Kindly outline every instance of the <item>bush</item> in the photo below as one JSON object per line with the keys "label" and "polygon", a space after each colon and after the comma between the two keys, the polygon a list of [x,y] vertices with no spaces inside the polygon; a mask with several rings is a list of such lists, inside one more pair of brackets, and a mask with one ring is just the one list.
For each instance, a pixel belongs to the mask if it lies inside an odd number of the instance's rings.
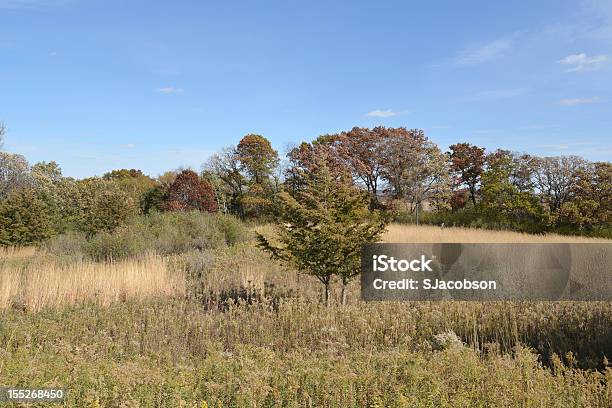
{"label": "bush", "polygon": [[85,256],[85,249],[84,247],[87,242],[85,234],[80,232],[72,231],[68,232],[54,237],[44,244],[43,248],[50,254],[58,256],[65,256],[75,260],[82,260]]}
{"label": "bush", "polygon": [[73,233],[65,234],[55,239],[45,247],[54,255],[69,255],[77,253],[83,253],[88,257],[96,261],[124,259],[149,252],[154,252],[164,255],[174,255],[194,251],[201,251],[239,243],[247,239],[247,231],[242,222],[233,217],[192,211],[184,212],[153,213],[132,219],[129,224],[118,228],[111,232],[107,231],[102,231],[86,239],[83,234]]}
{"label": "bush", "polygon": [[106,261],[119,260],[145,253],[148,250],[146,238],[140,235],[134,233],[132,229],[128,227],[124,227],[112,232],[102,231],[91,238],[83,244],[85,254],[94,261]]}

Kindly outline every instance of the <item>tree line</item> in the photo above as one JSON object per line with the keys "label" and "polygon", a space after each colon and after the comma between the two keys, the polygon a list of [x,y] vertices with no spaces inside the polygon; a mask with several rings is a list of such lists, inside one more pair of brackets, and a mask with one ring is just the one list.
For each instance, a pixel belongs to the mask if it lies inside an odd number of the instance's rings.
{"label": "tree line", "polygon": [[417,223],[420,210],[424,220],[457,225],[509,229],[528,232],[558,232],[609,236],[612,210],[612,164],[608,162],[590,162],[578,156],[541,157],[500,149],[489,152],[484,148],[467,143],[452,144],[445,153],[419,129],[391,128],[380,126],[372,129],[356,127],[346,132],[322,135],[310,143],[304,142],[288,151],[284,164],[266,139],[257,135],[248,135],[235,147],[230,147],[215,155],[205,164],[203,175],[214,186],[220,209],[245,217],[265,217],[276,193],[283,191],[294,196],[305,187],[305,176],[316,171],[323,161],[339,184],[347,183],[368,193],[370,210],[380,209],[397,214],[408,214]]}
{"label": "tree line", "polygon": [[[541,157],[502,150],[489,151],[468,143],[456,143],[444,152],[419,129],[378,127],[370,129],[357,127],[345,132],[323,135],[310,142],[304,142],[290,149],[283,160],[265,137],[253,134],[245,135],[237,145],[224,149],[207,160],[199,173],[187,168],[171,171],[153,178],[136,169],[114,170],[103,175],[79,180],[64,176],[56,162],[43,162],[30,165],[23,156],[0,151],[0,245],[26,245],[44,241],[55,235],[71,230],[81,231],[90,236],[100,231],[111,231],[136,215],[159,211],[182,211],[193,210],[234,214],[244,219],[270,221],[282,218],[282,211],[290,211],[289,198],[302,205],[313,195],[313,178],[328,173],[326,181],[332,190],[357,192],[364,198],[370,217],[376,214],[426,222],[538,232],[552,231],[591,235],[610,236],[610,216],[612,212],[612,166],[610,162],[590,162],[577,156]],[[7,127],[0,125],[0,146]]]}

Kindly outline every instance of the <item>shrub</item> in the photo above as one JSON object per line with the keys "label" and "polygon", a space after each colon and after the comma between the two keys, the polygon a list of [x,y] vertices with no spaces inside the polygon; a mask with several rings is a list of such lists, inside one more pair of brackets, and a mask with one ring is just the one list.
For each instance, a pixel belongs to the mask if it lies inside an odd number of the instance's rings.
{"label": "shrub", "polygon": [[43,247],[49,254],[60,256],[66,256],[75,260],[83,259],[85,255],[84,251],[84,247],[87,242],[85,234],[77,231],[69,231],[69,232],[56,236],[45,243]]}
{"label": "shrub", "polygon": [[201,251],[239,243],[247,239],[247,231],[242,222],[231,216],[225,216],[193,211],[189,212],[176,212],[160,213],[154,212],[149,215],[136,217],[127,224],[112,231],[102,231],[86,239],[85,234],[73,233],[65,234],[53,240],[46,248],[55,255],[69,255],[77,253],[83,253],[88,257],[96,261],[111,260],[118,260],[151,252],[155,252],[164,255],[172,255],[184,253],[191,251]]}
{"label": "shrub", "polygon": [[96,261],[106,261],[119,260],[145,253],[149,249],[144,236],[137,234],[129,227],[123,227],[113,232],[102,231],[90,238],[83,246],[84,250],[88,257]]}

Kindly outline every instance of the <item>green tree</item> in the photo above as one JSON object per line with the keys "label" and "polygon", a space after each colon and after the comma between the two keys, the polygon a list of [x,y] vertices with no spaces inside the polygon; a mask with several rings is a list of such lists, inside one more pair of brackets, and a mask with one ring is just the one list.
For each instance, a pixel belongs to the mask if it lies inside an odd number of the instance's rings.
{"label": "green tree", "polygon": [[574,185],[571,192],[571,199],[562,205],[560,213],[560,220],[562,224],[568,224],[580,231],[593,231],[609,229],[612,222],[612,164],[608,162],[596,162],[587,167],[576,171]]}
{"label": "green tree", "polygon": [[519,190],[517,186],[512,183],[511,174],[512,164],[509,156],[500,156],[490,162],[487,170],[482,175],[481,200],[479,208],[488,221],[499,227],[531,232],[543,232],[550,223],[549,214],[541,203],[537,196],[529,192]]}
{"label": "green tree", "polygon": [[124,191],[114,182],[97,178],[89,178],[77,181],[77,196],[74,203],[78,209],[78,214],[75,220],[76,227],[87,234],[92,235],[100,231],[111,231],[120,226],[126,223],[128,219],[138,214],[138,208],[132,197]]}
{"label": "green tree", "polygon": [[141,210],[143,214],[149,214],[154,211],[163,211],[164,207],[164,203],[168,200],[168,195],[167,188],[161,185],[159,185],[152,188],[145,192],[142,198],[141,203]]}
{"label": "green tree", "polygon": [[324,300],[327,305],[330,300],[330,285],[335,276],[341,280],[342,286],[341,302],[346,305],[347,295],[347,286],[351,279],[360,273],[360,252],[363,244],[377,241],[385,227],[386,219],[379,211],[369,212],[370,195],[352,186],[349,180],[338,182],[324,161],[320,161],[316,171],[309,174],[304,189],[299,191],[293,196],[286,192],[277,193],[275,207],[278,218],[277,228],[280,245],[275,245],[262,235],[258,233],[259,246],[270,253],[273,258],[287,262],[300,271],[316,277],[324,286]]}
{"label": "green tree", "polygon": [[57,210],[49,194],[41,190],[27,189],[14,190],[4,201],[0,202],[0,245],[5,246],[22,246],[34,244],[42,242],[53,236],[56,232],[54,228],[58,218]]}
{"label": "green tree", "polygon": [[124,191],[131,197],[134,202],[142,204],[145,194],[156,187],[156,181],[146,175],[141,170],[133,169],[119,169],[104,174],[103,179],[106,180],[113,181]]}

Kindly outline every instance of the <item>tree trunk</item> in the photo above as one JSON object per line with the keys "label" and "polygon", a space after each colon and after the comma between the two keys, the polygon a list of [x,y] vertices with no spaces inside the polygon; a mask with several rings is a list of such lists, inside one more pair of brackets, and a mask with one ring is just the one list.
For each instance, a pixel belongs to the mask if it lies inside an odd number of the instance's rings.
{"label": "tree trunk", "polygon": [[470,193],[471,199],[475,208],[476,205],[475,188],[475,186],[470,186],[469,191],[470,189]]}
{"label": "tree trunk", "polygon": [[348,296],[347,290],[348,282],[344,281],[342,282],[341,295],[341,304],[342,306],[346,306],[347,304],[347,294]]}
{"label": "tree trunk", "polygon": [[324,294],[324,298],[325,306],[329,306],[330,304],[330,286],[329,282],[325,282],[327,283],[324,283],[325,289]]}

